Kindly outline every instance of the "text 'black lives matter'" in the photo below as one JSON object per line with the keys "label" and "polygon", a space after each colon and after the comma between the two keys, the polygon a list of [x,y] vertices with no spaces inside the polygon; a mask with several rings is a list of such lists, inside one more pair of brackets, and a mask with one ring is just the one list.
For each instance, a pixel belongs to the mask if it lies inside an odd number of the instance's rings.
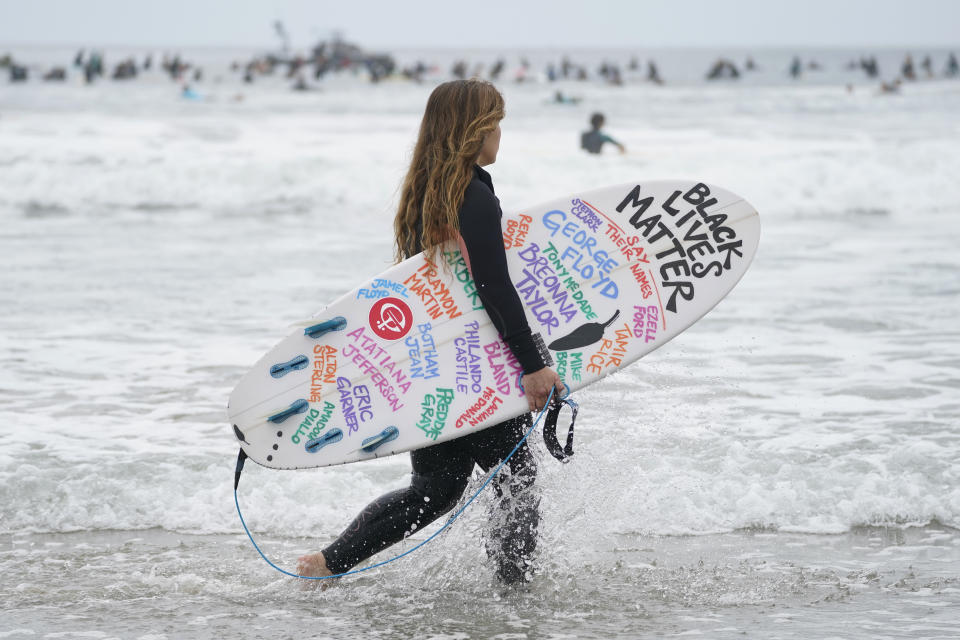
{"label": "text 'black lives matter'", "polygon": [[[669,240],[669,247],[655,254],[660,263],[659,272],[663,285],[671,290],[666,307],[669,312],[677,313],[677,296],[687,301],[694,300],[696,280],[709,276],[718,277],[731,268],[735,256],[742,258],[742,240],[737,239],[736,232],[725,224],[728,216],[722,213],[712,213],[709,209],[719,203],[706,184],[698,183],[686,191],[676,190],[663,202],[657,205],[653,196],[642,197],[642,185],[636,185],[615,209],[621,214],[630,206],[632,210],[628,221],[651,245],[663,239]],[[693,207],[682,214],[687,205]]]}

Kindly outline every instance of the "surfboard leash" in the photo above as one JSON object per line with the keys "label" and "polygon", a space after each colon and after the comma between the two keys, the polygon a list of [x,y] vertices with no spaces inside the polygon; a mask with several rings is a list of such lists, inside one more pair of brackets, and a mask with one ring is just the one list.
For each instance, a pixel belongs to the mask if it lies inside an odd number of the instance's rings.
{"label": "surfboard leash", "polygon": [[[562,462],[568,462],[573,453],[573,429],[578,410],[578,404],[572,400],[568,396],[551,405],[554,391],[552,389],[544,407],[539,413],[531,426],[509,454],[504,458],[472,496],[434,533],[410,549],[393,557],[366,567],[328,576],[306,576],[287,571],[278,566],[267,557],[255,541],[242,515],[238,498],[238,485],[247,455],[241,447],[238,455],[235,472],[234,495],[235,503],[240,521],[250,541],[261,557],[269,566],[281,573],[290,577],[308,580],[328,580],[361,573],[386,565],[402,558],[425,546],[451,525],[472,503],[495,477],[526,440],[543,418],[547,416],[544,426],[544,439],[551,454]],[[567,404],[572,410],[572,416],[565,448],[561,449],[555,433],[555,427],[559,412],[563,404]]]}

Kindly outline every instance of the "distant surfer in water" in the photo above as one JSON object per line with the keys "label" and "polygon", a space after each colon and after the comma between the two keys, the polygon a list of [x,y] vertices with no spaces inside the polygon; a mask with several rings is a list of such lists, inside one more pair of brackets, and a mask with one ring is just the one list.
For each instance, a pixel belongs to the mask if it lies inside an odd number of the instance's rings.
{"label": "distant surfer in water", "polygon": [[[443,243],[456,239],[473,277],[482,303],[497,330],[523,369],[522,383],[530,411],[542,410],[553,388],[559,396],[567,392],[557,373],[546,365],[525,317],[522,304],[508,272],[500,221],[502,214],[489,174],[482,168],[495,162],[499,148],[505,101],[493,84],[480,80],[457,80],[439,85],[429,97],[410,167],[402,187],[400,202],[394,222],[397,262],[425,251],[426,257],[437,265]],[[339,537],[319,553],[299,557],[298,574],[309,576],[337,575],[428,525],[455,506],[467,486],[475,464],[487,472],[508,456],[532,423],[530,413],[474,433],[411,452],[412,473],[410,486],[384,495],[369,503]],[[495,561],[498,578],[505,584],[523,583],[530,578],[540,516],[538,494],[533,486],[538,468],[526,441],[508,461],[509,472],[501,472],[494,484],[498,507],[492,515],[492,529],[487,539],[487,554]]]}
{"label": "distant surfer in water", "polygon": [[605,143],[610,143],[617,147],[621,153],[625,153],[626,149],[623,145],[601,131],[605,122],[605,118],[602,113],[597,112],[592,115],[590,119],[591,129],[585,132],[581,135],[581,148],[592,154],[600,154]]}

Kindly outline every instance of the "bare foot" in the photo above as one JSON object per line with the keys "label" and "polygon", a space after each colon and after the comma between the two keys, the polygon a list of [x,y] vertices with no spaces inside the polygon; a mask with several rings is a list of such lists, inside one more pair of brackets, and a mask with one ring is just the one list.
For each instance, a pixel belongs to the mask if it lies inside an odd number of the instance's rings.
{"label": "bare foot", "polygon": [[[298,560],[297,574],[303,576],[329,576],[334,574],[327,567],[325,559],[322,553],[301,556]],[[314,589],[320,585],[321,591],[326,590],[336,580],[302,580],[302,588],[307,589]]]}

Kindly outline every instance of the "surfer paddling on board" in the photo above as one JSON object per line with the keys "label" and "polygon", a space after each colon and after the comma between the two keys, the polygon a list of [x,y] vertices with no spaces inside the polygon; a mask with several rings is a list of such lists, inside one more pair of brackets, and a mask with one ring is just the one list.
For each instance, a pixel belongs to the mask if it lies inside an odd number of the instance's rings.
{"label": "surfer paddling on board", "polygon": [[[520,299],[508,272],[500,219],[502,214],[489,174],[482,168],[495,162],[499,148],[505,101],[491,83],[477,79],[452,81],[439,85],[429,97],[411,164],[403,184],[394,224],[397,262],[423,252],[435,264],[443,242],[456,239],[475,282],[482,304],[500,335],[524,370],[523,386],[530,411],[541,411],[554,388],[559,396],[567,392],[557,373],[546,365],[527,322]],[[529,413],[474,433],[411,452],[412,472],[410,486],[381,496],[366,506],[339,537],[319,553],[299,557],[298,574],[308,576],[340,574],[439,518],[454,507],[466,488],[476,463],[487,473],[508,456],[532,424]],[[509,585],[529,580],[539,521],[539,497],[533,486],[538,467],[526,441],[509,460],[510,473],[501,473],[493,483],[498,500],[486,549],[496,565],[498,579]]]}
{"label": "surfer paddling on board", "polygon": [[622,155],[627,150],[623,145],[601,131],[606,119],[602,113],[597,112],[592,115],[590,119],[591,129],[581,134],[581,148],[592,154],[600,154],[605,143],[610,143],[617,147]]}

